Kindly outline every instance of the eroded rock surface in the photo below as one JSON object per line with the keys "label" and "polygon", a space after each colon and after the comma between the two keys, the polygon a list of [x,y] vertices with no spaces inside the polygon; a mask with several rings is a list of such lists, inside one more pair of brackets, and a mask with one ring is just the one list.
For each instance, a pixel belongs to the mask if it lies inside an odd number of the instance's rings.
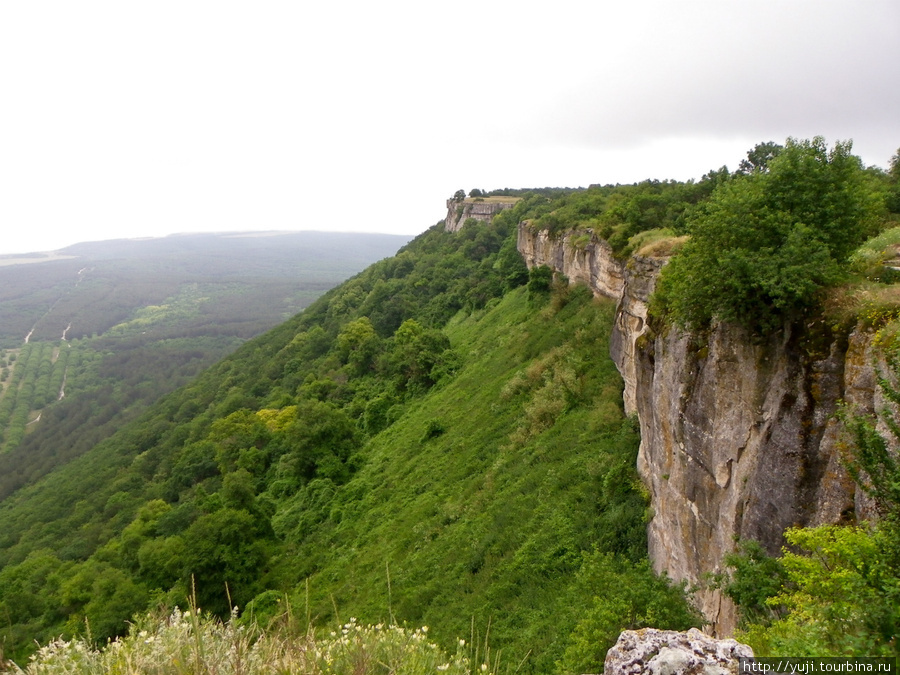
{"label": "eroded rock surface", "polygon": [[467,198],[463,200],[447,199],[448,213],[444,222],[445,231],[458,232],[469,218],[482,222],[489,222],[498,213],[515,205],[519,198],[486,197],[488,198]]}
{"label": "eroded rock surface", "polygon": [[635,631],[624,631],[606,656],[603,675],[738,675],[738,658],[753,658],[753,653],[750,647],[731,639],[720,640],[710,637],[693,628],[686,632],[666,631],[650,628]]}
{"label": "eroded rock surface", "polygon": [[[588,231],[555,237],[522,224],[519,230],[519,249],[529,267],[546,264],[574,281],[588,284],[595,294],[618,299],[618,312],[609,350],[624,380],[625,411],[638,416],[642,436],[637,468],[650,493],[653,516],[648,528],[649,553],[655,569],[694,587],[703,587],[709,575],[724,571],[724,557],[734,549],[736,539],[756,539],[772,554],[780,553],[785,528],[833,523],[866,516],[865,504],[841,463],[842,435],[834,414],[843,400],[868,413],[881,406],[873,364],[872,334],[863,330],[833,332],[820,322],[795,329],[783,329],[762,342],[736,326],[721,324],[702,334],[689,334],[672,327],[652,330],[648,322],[648,302],[665,259],[632,257],[625,262],[614,258],[608,245]],[[735,625],[735,608],[720,591],[702,590],[696,596],[712,632],[729,635]]]}

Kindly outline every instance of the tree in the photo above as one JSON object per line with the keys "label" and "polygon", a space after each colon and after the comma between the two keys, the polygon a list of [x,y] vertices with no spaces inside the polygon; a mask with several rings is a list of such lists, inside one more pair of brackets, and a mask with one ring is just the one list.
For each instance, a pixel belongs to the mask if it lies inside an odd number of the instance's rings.
{"label": "tree", "polygon": [[785,148],[767,164],[769,170],[753,172],[718,185],[708,202],[693,212],[687,224],[691,238],[663,272],[652,306],[655,313],[666,315],[684,328],[703,328],[715,320],[741,324],[756,332],[767,332],[800,317],[816,305],[820,289],[840,282],[850,253],[874,231],[879,200],[867,187],[861,159],[851,154],[851,142],[838,142],[830,151],[821,136],[809,141],[788,140]]}
{"label": "tree", "polygon": [[464,190],[460,189],[455,192],[452,201],[460,202],[464,200],[466,196],[466,194]]}
{"label": "tree", "polygon": [[889,211],[893,213],[900,213],[900,148],[897,153],[892,157],[888,172],[891,184],[888,189],[888,193],[886,197],[886,205]]}
{"label": "tree", "polygon": [[760,143],[747,153],[747,158],[740,162],[737,173],[746,175],[756,171],[765,173],[768,169],[768,162],[780,154],[784,147],[779,144],[769,141],[770,142]]}
{"label": "tree", "polygon": [[637,629],[651,626],[662,629],[685,630],[700,623],[700,617],[685,601],[685,586],[674,584],[665,576],[656,576],[646,561],[636,565],[608,553],[583,553],[583,562],[576,576],[575,588],[581,597],[575,601],[586,604],[572,634],[562,659],[557,664],[557,671],[565,673],[600,672],[607,651],[614,645],[621,631]]}
{"label": "tree", "polygon": [[368,317],[364,316],[346,324],[337,337],[337,345],[341,361],[348,364],[359,374],[364,374],[371,366],[374,358],[380,349],[381,344],[372,323]]}

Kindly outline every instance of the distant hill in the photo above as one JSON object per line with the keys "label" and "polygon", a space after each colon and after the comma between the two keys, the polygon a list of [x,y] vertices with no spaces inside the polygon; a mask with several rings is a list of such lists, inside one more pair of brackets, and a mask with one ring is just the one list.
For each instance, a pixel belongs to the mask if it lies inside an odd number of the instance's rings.
{"label": "distant hill", "polygon": [[249,339],[302,310],[326,290],[378,260],[391,255],[410,238],[394,235],[309,232],[263,233],[186,234],[154,239],[121,240],[81,243],[52,253],[0,257],[0,474],[4,474],[0,500],[19,487],[92,447],[166,392],[175,389]]}
{"label": "distant hill", "polygon": [[311,232],[188,234],[150,239],[127,239],[81,243],[45,255],[0,256],[0,348],[16,348],[31,331],[31,340],[57,340],[65,333],[68,340],[100,334],[147,306],[158,306],[179,295],[190,284],[196,285],[204,297],[191,321],[181,321],[173,334],[206,333],[202,327],[219,326],[212,334],[230,334],[246,338],[259,333],[301,310],[320,294],[375,261],[393,255],[410,237],[398,235]]}

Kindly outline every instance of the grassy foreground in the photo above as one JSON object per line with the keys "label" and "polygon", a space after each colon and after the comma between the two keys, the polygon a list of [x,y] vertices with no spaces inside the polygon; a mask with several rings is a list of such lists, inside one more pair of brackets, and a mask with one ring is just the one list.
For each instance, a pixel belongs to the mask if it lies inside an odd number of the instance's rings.
{"label": "grassy foreground", "polygon": [[490,652],[461,639],[452,657],[427,640],[428,626],[412,630],[393,625],[360,625],[355,618],[322,636],[311,630],[298,633],[285,624],[267,632],[233,617],[225,623],[191,610],[183,612],[176,608],[170,615],[147,616],[132,626],[128,635],[110,642],[101,649],[94,648],[89,639],[57,640],[41,648],[31,659],[24,671],[12,664],[0,665],[0,674],[81,675],[114,673],[122,675],[197,675],[206,674],[253,675],[274,674],[310,675],[349,674],[357,675],[446,673],[453,675],[496,672],[498,660],[490,664]]}

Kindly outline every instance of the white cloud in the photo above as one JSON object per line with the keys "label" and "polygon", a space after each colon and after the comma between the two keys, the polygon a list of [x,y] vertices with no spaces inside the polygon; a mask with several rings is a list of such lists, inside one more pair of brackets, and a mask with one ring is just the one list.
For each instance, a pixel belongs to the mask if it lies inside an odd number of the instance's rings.
{"label": "white cloud", "polygon": [[256,228],[421,231],[443,216],[443,200],[457,189],[628,182],[650,177],[687,179],[727,163],[734,166],[755,142],[824,134],[829,141],[851,137],[866,162],[884,165],[900,143],[900,7],[890,0],[836,1],[648,2],[624,3],[473,1],[428,3],[403,1],[322,3],[167,0],[140,4],[93,0],[47,2],[0,4],[0,190],[1,252],[54,248],[80,240],[188,231]]}

